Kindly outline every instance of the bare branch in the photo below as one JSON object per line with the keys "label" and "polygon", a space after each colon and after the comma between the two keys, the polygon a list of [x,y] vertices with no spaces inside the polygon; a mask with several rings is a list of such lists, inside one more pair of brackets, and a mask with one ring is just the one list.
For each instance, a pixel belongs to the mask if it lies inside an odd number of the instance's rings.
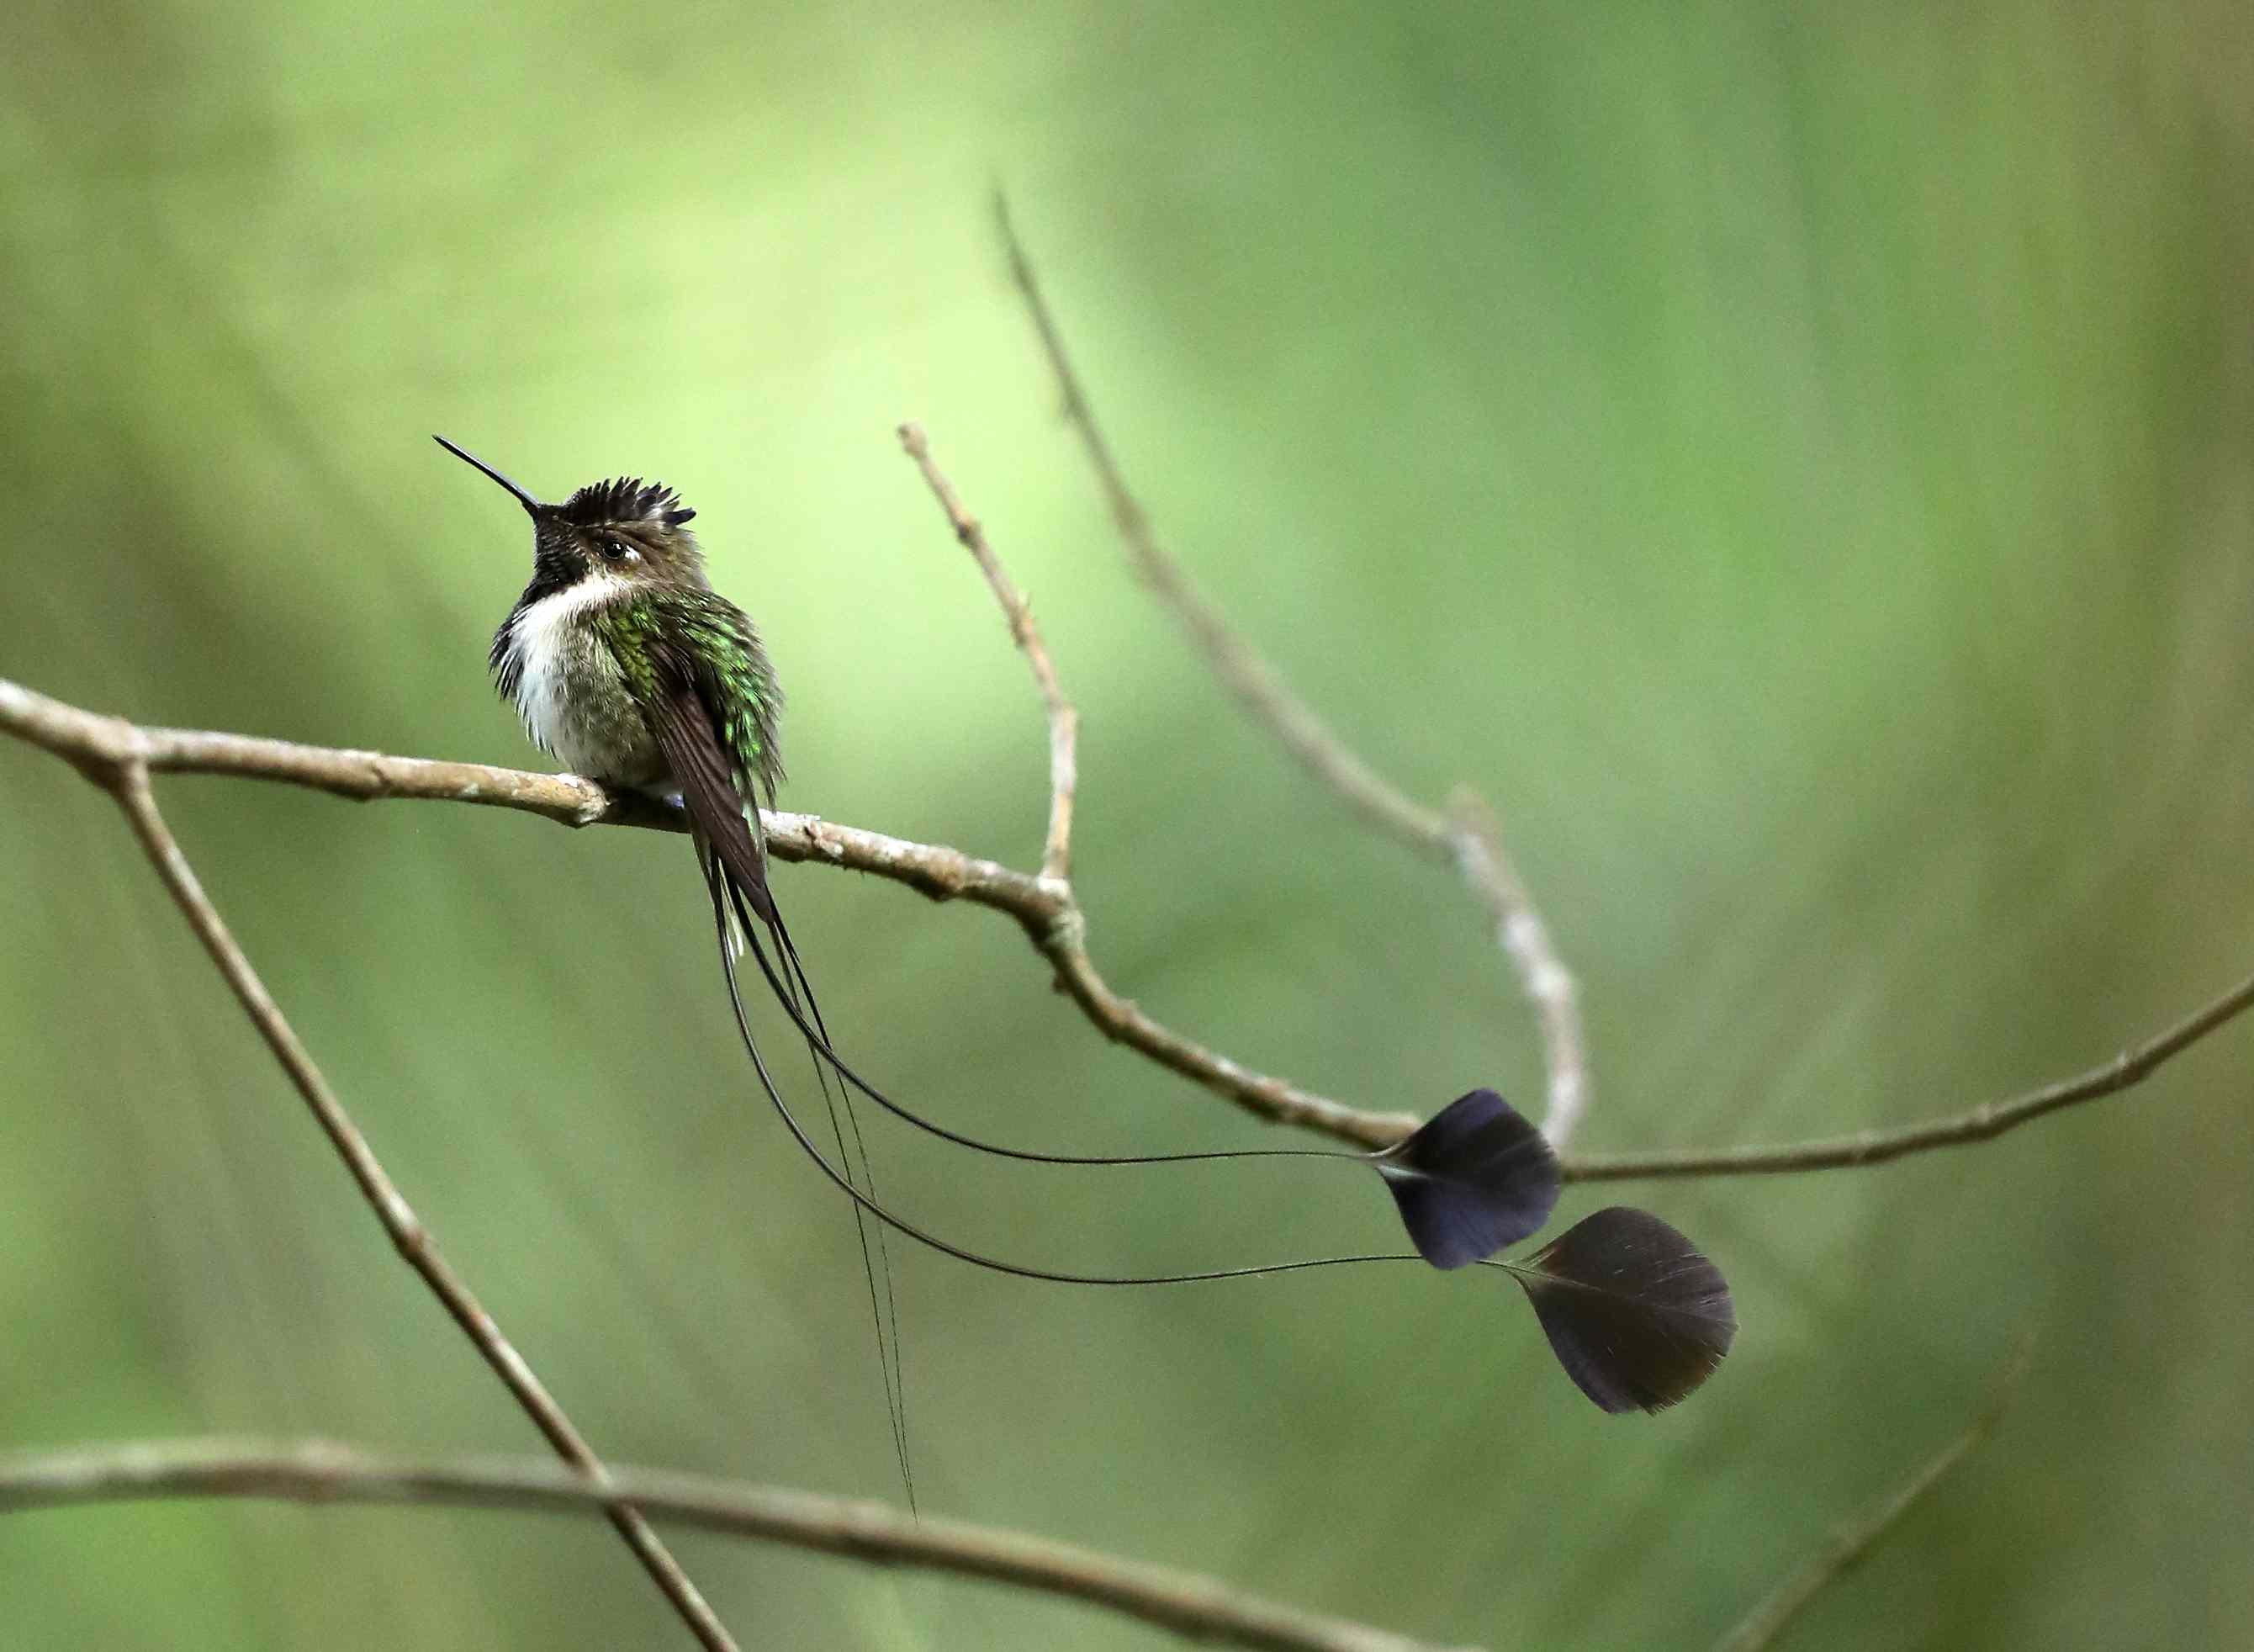
{"label": "bare branch", "polygon": [[[591,1488],[606,1486],[606,1469],[529,1366],[448,1263],[301,1043],[205,892],[155,804],[145,763],[136,755],[108,763],[81,753],[81,768],[116,800],[157,872],[252,1023],[309,1108],[403,1260],[419,1275],[554,1449]],[[630,1506],[612,1503],[606,1516],[684,1622],[710,1652],[734,1652],[736,1642],[645,1518]]]}
{"label": "bare branch", "polygon": [[2016,1397],[2032,1354],[2034,1338],[2024,1336],[1984,1407],[1966,1430],[1866,1514],[1838,1530],[1822,1551],[1793,1573],[1717,1644],[1716,1652],[1760,1652],[1773,1643],[1822,1591],[1862,1562],[1940,1482],[1987,1440]]}
{"label": "bare branch", "polygon": [[1540,914],[1505,852],[1493,811],[1466,788],[1448,811],[1435,810],[1410,797],[1351,749],[1190,579],[1182,567],[1157,541],[1147,514],[1133,494],[1092,408],[1004,198],[997,194],[997,218],[1013,280],[1026,304],[1057,382],[1065,416],[1080,438],[1136,573],[1175,614],[1225,688],[1315,778],[1371,826],[1431,860],[1452,866],[1491,916],[1501,944],[1536,1011],[1549,1075],[1543,1130],[1554,1147],[1564,1146],[1583,1115],[1590,1091],[1575,980],[1559,959]]}
{"label": "bare branch", "polygon": [[1057,382],[1065,417],[1076,430],[1137,573],[1181,620],[1223,683],[1251,715],[1269,725],[1305,767],[1376,827],[1439,861],[1451,858],[1455,832],[1446,815],[1416,802],[1379,774],[1342,742],[1191,582],[1180,564],[1157,543],[1147,514],[1128,486],[1075,370],[1024,246],[1015,232],[1004,198],[996,196],[996,212],[1013,281],[1024,298]]}
{"label": "bare branch", "polygon": [[898,427],[900,440],[946,514],[959,542],[973,555],[1004,613],[1014,642],[1026,657],[1046,706],[1050,736],[1051,813],[1042,864],[1043,878],[1062,880],[1069,876],[1070,838],[1076,788],[1076,710],[1064,696],[1054,667],[1034,620],[1030,606],[1008,577],[976,519],[971,515],[933,458],[925,431],[912,421]]}
{"label": "bare branch", "polygon": [[[1410,1113],[1367,1111],[1250,1068],[1170,1029],[1111,990],[1095,967],[1085,943],[1085,919],[1068,888],[948,846],[920,844],[794,813],[766,813],[769,850],[781,861],[822,864],[885,878],[939,900],[959,899],[1011,915],[1054,970],[1059,984],[1104,1034],[1265,1119],[1306,1128],[1362,1147],[1390,1146],[1421,1122]],[[11,733],[79,766],[99,781],[114,766],[136,760],[151,771],[213,774],[292,783],[351,798],[458,802],[515,809],[576,826],[610,822],[682,830],[679,813],[570,774],[544,774],[203,732],[147,728],[67,705],[0,678],[0,733]],[[2019,1095],[1912,1125],[1805,1143],[1564,1158],[1565,1179],[1581,1181],[1792,1172],[1868,1166],[1921,1152],[1983,1142],[2062,1108],[2124,1091],[2254,1004],[2252,976],[2167,1029],[2096,1068]]]}
{"label": "bare branch", "polygon": [[0,1458],[0,1512],[87,1503],[200,1497],[280,1499],[309,1502],[431,1503],[558,1511],[640,1509],[676,1523],[877,1563],[926,1568],[1010,1584],[1107,1608],[1187,1637],[1276,1652],[1430,1652],[1420,1642],[1349,1621],[1325,1617],[1239,1592],[1213,1578],[1124,1559],[1028,1535],[949,1521],[913,1518],[883,1505],[709,1477],[613,1466],[602,1487],[541,1460],[517,1458],[430,1463],[379,1459],[342,1446],[191,1440],[157,1442]]}
{"label": "bare branch", "polygon": [[1963,1112],[1900,1128],[1796,1144],[1578,1158],[1567,1164],[1568,1179],[1588,1181],[1656,1178],[1785,1173],[1868,1166],[1934,1149],[1984,1142],[2061,1109],[2128,1090],[2170,1060],[2254,1006],[2254,976],[2250,976],[2171,1027],[2091,1069],[2004,1100],[1985,1102]]}

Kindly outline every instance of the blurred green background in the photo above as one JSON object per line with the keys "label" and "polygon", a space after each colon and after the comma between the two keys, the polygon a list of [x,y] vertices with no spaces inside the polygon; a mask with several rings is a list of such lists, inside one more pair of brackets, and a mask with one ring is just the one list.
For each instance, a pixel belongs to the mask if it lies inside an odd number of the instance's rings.
{"label": "blurred green background", "polygon": [[[508,763],[534,762],[482,662],[529,563],[516,508],[430,444],[441,430],[550,495],[620,470],[662,476],[697,507],[717,583],[760,618],[791,692],[789,805],[1032,865],[1044,813],[1044,735],[1022,662],[891,434],[915,416],[1033,601],[1084,720],[1079,875],[1098,961],[1122,993],[1236,1056],[1367,1105],[1429,1110],[1474,1082],[1538,1096],[1540,1047],[1504,964],[1450,881],[1361,830],[1237,716],[1124,564],[997,253],[985,196],[1004,185],[1130,472],[1181,559],[1349,737],[1419,795],[1484,788],[1584,989],[1595,1068],[1590,1151],[1817,1136],[1945,1112],[2102,1060],[2249,968],[2254,512],[2254,24],[2239,5],[1144,7],[22,4],[0,21],[0,429],[10,478],[0,674],[141,719]],[[1746,1330],[1712,1385],[1662,1418],[1606,1419],[1572,1392],[1506,1285],[1386,1269],[1168,1292],[1089,1293],[997,1279],[896,1246],[923,1506],[1168,1562],[1426,1637],[1508,1648],[1697,1647],[1965,1423],[2026,1325],[2044,1334],[2023,1397],[1997,1439],[1801,1627],[1807,1647],[2238,1645],[2254,1623],[2250,1032],[2231,1029],[2138,1090],[1984,1146],[1855,1173],[1571,1190],[1565,1216],[1627,1196],[1688,1228],[1729,1270]],[[506,816],[181,778],[161,796],[256,962],[447,1249],[600,1447],[619,1460],[896,1495],[849,1221],[752,1092],[725,1017],[685,844]],[[0,746],[0,1447],[203,1432],[316,1432],[417,1453],[537,1449],[533,1433],[390,1251],[100,795],[43,754]],[[601,1523],[502,1515],[237,1505],[30,1514],[0,1522],[0,1640],[11,1648],[666,1647],[685,1637]],[[1100,1152],[1286,1141],[1092,1033],[1005,920],[813,868],[779,879],[845,1047],[944,1120],[1024,1144]],[[878,1165],[899,1202],[958,1238],[1071,1267],[1199,1265],[1393,1237],[1376,1189],[1286,1167],[1079,1176],[982,1164],[884,1130]],[[1144,1648],[1164,1635],[1013,1592],[683,1535],[678,1549],[748,1647]]]}

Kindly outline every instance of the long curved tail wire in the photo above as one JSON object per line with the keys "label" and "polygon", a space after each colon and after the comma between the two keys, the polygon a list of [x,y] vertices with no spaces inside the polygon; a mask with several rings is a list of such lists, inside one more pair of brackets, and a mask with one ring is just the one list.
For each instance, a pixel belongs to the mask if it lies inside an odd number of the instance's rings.
{"label": "long curved tail wire", "polygon": [[[872,1219],[857,1199],[851,1209],[868,1292],[896,1458],[911,1516],[918,1508],[906,1413],[904,1362],[886,1227],[874,1222],[874,1250],[872,1246]],[[845,1174],[865,1183],[872,1196],[877,1192],[872,1166],[849,1091],[835,1082],[824,1061],[828,1032],[802,970],[794,974],[819,1033],[807,1032],[809,1054]],[[756,945],[743,897],[700,833],[696,839],[698,859],[715,900],[716,929],[724,967],[732,980],[735,950],[729,930],[730,900],[745,944]],[[769,980],[793,1021],[804,1030],[807,1022],[791,983],[776,982],[771,973]],[[765,1080],[765,1068],[746,1018],[738,1014],[740,1036]],[[779,948],[788,942],[778,912],[771,928]],[[850,1130],[852,1150],[840,1119],[840,1104]]]}
{"label": "long curved tail wire", "polygon": [[779,914],[774,928],[782,975],[756,946],[752,951],[771,989],[817,1054],[848,1085],[895,1116],[926,1133],[971,1151],[1014,1161],[1074,1167],[1136,1166],[1259,1158],[1312,1158],[1370,1166],[1382,1155],[1333,1149],[1308,1148],[1223,1150],[1144,1155],[1072,1155],[1013,1149],[973,1137],[929,1120],[888,1096],[853,1068],[831,1046],[816,1009],[811,1024],[800,1013],[784,976],[791,976],[802,984],[807,977]]}
{"label": "long curved tail wire", "polygon": [[[1524,1287],[1554,1354],[1583,1394],[1604,1410],[1654,1410],[1673,1404],[1703,1382],[1725,1355],[1737,1327],[1721,1277],[1686,1239],[1647,1213],[1616,1207],[1586,1218],[1524,1264],[1474,1254],[1438,1266],[1474,1265],[1514,1275]],[[1372,1263],[1427,1262],[1431,1252],[1360,1253],[1229,1268],[1146,1275],[1102,1275],[1067,1272],[1004,1261],[946,1241],[887,1209],[825,1156],[786,1104],[751,1035],[733,955],[724,943],[721,953],[732,1009],[763,1088],[799,1146],[858,1209],[923,1246],[990,1271],[1045,1282],[1111,1287],[1168,1285],[1267,1276]],[[786,990],[751,924],[743,892],[731,878],[712,879],[715,917],[724,941],[730,902],[755,959],[780,1001],[798,1018],[796,994]],[[1123,1160],[1067,1158],[995,1149],[926,1124],[933,1133],[1009,1158],[1067,1164],[1172,1162],[1239,1156],[1209,1153]],[[816,1012],[808,1040],[829,1056],[839,1076],[892,1111],[920,1124],[863,1082],[832,1052]],[[777,923],[773,936],[793,983],[812,993],[785,930]],[[1503,1104],[1489,1092],[1473,1092],[1435,1117],[1434,1125],[1485,1094],[1490,1114]],[[1673,1248],[1655,1277],[1648,1254],[1655,1233]],[[1346,1158],[1370,1163],[1362,1156],[1326,1153],[1245,1154]]]}
{"label": "long curved tail wire", "polygon": [[[732,1011],[762,1088],[794,1139],[835,1186],[876,1219],[914,1242],[960,1261],[1007,1276],[1068,1284],[1116,1287],[1169,1285],[1267,1276],[1371,1263],[1424,1263],[1416,1252],[1362,1253],[1222,1269],[1149,1275],[1093,1275],[1041,1269],[987,1256],[946,1241],[891,1211],[865,1193],[822,1151],[788,1107],[752,1036],[733,958],[723,947],[724,972]],[[741,928],[754,956],[771,982],[779,982],[738,892],[725,879],[716,881],[713,890],[716,921],[724,929],[729,903],[733,903]],[[1355,1157],[1318,1152],[1319,1157]]]}
{"label": "long curved tail wire", "polygon": [[[853,1211],[874,1317],[881,1312],[880,1348],[889,1340],[889,1386],[897,1455],[910,1515],[917,1513],[906,1403],[905,1354],[890,1256],[888,1229],[856,1205]],[[789,960],[784,984],[796,987],[819,1034],[807,1038],[809,1060],[823,1093],[841,1156],[850,1172],[858,1156],[860,1179],[872,1198],[878,1194],[872,1158],[852,1101],[850,1090],[830,1073],[825,1057],[830,1045],[827,1027],[811,983],[798,958],[778,907],[769,928],[780,952]],[[790,996],[783,1002],[794,1022],[802,1021],[797,997]],[[836,1128],[840,1109],[851,1139],[851,1152]],[[872,1265],[870,1241],[872,1227],[876,1256]],[[881,1284],[882,1311],[877,1304]]]}

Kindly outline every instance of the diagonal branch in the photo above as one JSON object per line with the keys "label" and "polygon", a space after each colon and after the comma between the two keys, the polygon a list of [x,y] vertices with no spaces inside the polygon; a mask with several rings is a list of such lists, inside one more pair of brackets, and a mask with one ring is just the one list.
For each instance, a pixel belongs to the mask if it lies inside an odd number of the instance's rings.
{"label": "diagonal branch", "polygon": [[1761,1652],[1777,1640],[1824,1589],[1860,1564],[1935,1488],[1987,1440],[2015,1399],[2032,1354],[2033,1337],[2024,1338],[1982,1410],[1967,1429],[1866,1513],[1836,1530],[1825,1546],[1765,1598],[1717,1645],[1716,1652]]}
{"label": "diagonal branch", "polygon": [[[799,814],[766,813],[769,850],[781,861],[821,864],[878,876],[939,900],[960,899],[1012,916],[1055,970],[1060,984],[1102,1032],[1258,1116],[1369,1148],[1391,1145],[1417,1126],[1414,1115],[1364,1110],[1248,1068],[1168,1028],[1112,990],[1096,970],[1085,945],[1085,919],[1068,888],[948,846],[915,843]],[[519,810],[576,827],[606,822],[684,830],[677,812],[581,778],[311,746],[232,734],[145,727],[68,705],[0,678],[0,731],[44,748],[97,778],[130,761],[149,771],[209,774],[294,784],[353,799],[455,802]],[[2253,976],[2161,1032],[2086,1072],[1909,1126],[1795,1144],[1565,1157],[1565,1180],[1583,1181],[1791,1172],[1866,1166],[1915,1153],[1985,1141],[2068,1106],[2124,1092],[2254,1006]]]}
{"label": "diagonal branch", "polygon": [[[529,1366],[446,1260],[301,1043],[213,905],[157,808],[145,762],[135,755],[106,762],[91,754],[80,755],[81,770],[117,801],[150,860],[253,1025],[310,1109],[403,1260],[418,1274],[556,1452],[587,1487],[598,1490],[608,1484],[606,1467]],[[678,1614],[709,1652],[735,1652],[734,1640],[642,1515],[627,1504],[606,1504],[606,1516]]]}
{"label": "diagonal branch", "polygon": [[682,1525],[883,1564],[907,1565],[1006,1583],[1110,1609],[1190,1638],[1276,1652],[1434,1652],[1404,1637],[1244,1594],[1212,1578],[1129,1560],[1029,1535],[944,1520],[911,1518],[884,1505],[704,1476],[613,1466],[604,1486],[537,1459],[481,1459],[436,1463],[382,1459],[339,1445],[179,1440],[0,1458],[0,1513],[88,1503],[209,1497],[278,1499],[317,1504],[336,1502],[622,1512],[624,1502]]}
{"label": "diagonal branch", "polygon": [[1059,388],[1065,418],[1078,436],[1136,572],[1176,616],[1224,687],[1316,779],[1371,826],[1428,859],[1452,866],[1496,925],[1497,937],[1536,1009],[1544,1046],[1548,1088],[1543,1129],[1553,1146],[1563,1148],[1581,1119],[1588,1096],[1587,1060],[1574,979],[1561,962],[1538,910],[1503,847],[1493,810],[1466,788],[1448,810],[1433,809],[1412,799],[1353,750],[1198,587],[1156,538],[1147,513],[1131,491],[1080,379],[1028,255],[1015,231],[1004,197],[995,200],[998,228],[1015,285],[1026,304]]}
{"label": "diagonal branch", "polygon": [[1077,780],[1076,756],[1077,712],[1063,694],[1056,671],[1027,602],[1011,580],[988,541],[981,524],[970,512],[932,456],[927,435],[920,424],[911,422],[898,427],[903,450],[915,464],[947,516],[959,542],[972,554],[1003,609],[1014,642],[1025,655],[1046,707],[1050,734],[1051,811],[1042,865],[1043,879],[1063,881],[1068,878],[1071,832]]}

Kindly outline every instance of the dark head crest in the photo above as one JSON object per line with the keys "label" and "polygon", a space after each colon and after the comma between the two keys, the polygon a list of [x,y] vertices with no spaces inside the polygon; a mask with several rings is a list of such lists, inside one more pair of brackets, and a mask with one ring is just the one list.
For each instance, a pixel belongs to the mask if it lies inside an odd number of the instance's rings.
{"label": "dark head crest", "polygon": [[678,526],[691,520],[696,512],[682,506],[677,494],[669,487],[638,478],[622,477],[578,488],[558,509],[558,514],[566,521],[584,527],[643,522],[662,522],[665,526]]}

